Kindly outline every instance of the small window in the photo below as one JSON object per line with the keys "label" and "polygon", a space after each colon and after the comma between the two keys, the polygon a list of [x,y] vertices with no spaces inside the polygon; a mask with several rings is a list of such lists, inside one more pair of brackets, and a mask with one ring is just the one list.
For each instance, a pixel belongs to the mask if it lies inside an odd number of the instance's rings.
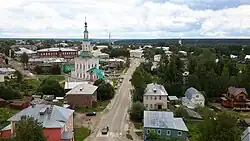
{"label": "small window", "polygon": [[182,132],[180,131],[178,131],[178,136],[182,136]]}
{"label": "small window", "polygon": [[159,135],[161,135],[161,130],[159,128],[157,131],[158,136]]}
{"label": "small window", "polygon": [[161,100],[161,96],[159,96],[159,100]]}
{"label": "small window", "polygon": [[146,108],[148,108],[148,104],[146,104]]}
{"label": "small window", "polygon": [[150,132],[149,128],[148,130],[147,128],[147,134],[151,133]]}
{"label": "small window", "polygon": [[167,135],[171,135],[171,131],[169,130],[167,130]]}
{"label": "small window", "polygon": [[155,95],[155,100],[157,100],[157,97]]}
{"label": "small window", "polygon": [[196,95],[196,98],[199,98],[199,95]]}

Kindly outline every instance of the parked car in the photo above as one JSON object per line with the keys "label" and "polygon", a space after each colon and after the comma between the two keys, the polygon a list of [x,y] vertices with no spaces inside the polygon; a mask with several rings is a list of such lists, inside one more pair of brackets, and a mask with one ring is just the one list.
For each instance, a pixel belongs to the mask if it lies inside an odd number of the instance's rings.
{"label": "parked car", "polygon": [[102,129],[102,134],[106,135],[108,133],[109,129],[109,127],[107,126]]}
{"label": "parked car", "polygon": [[90,113],[86,113],[86,116],[96,116],[96,112],[88,112]]}

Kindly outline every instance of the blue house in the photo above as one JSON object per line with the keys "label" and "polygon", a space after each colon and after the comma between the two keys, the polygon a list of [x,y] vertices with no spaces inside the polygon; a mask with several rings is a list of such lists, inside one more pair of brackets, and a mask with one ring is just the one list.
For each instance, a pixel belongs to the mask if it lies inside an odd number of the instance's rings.
{"label": "blue house", "polygon": [[180,140],[185,141],[187,140],[188,130],[182,118],[174,118],[173,112],[155,111],[144,111],[144,141],[151,141],[149,138],[149,133],[153,132],[157,134],[162,138],[167,139],[176,139]]}

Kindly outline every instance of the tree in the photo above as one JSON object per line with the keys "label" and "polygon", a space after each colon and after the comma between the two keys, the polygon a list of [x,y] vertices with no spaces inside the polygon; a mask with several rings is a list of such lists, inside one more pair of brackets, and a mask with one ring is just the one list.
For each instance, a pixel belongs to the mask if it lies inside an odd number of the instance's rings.
{"label": "tree", "polygon": [[16,76],[16,79],[18,83],[21,83],[23,80],[23,76],[20,71],[15,71],[14,75]]}
{"label": "tree", "polygon": [[55,75],[61,74],[61,69],[59,65],[53,65],[51,69],[51,73]]}
{"label": "tree", "polygon": [[21,55],[20,59],[21,57],[21,61],[25,67],[25,64],[27,66],[29,59],[29,57],[27,53],[25,52]]}
{"label": "tree", "polygon": [[0,86],[0,91],[1,89],[0,94],[0,98],[2,98],[6,100],[11,100],[16,98],[20,98],[21,96],[20,92],[14,89],[8,85],[6,85],[3,83],[1,83]]}
{"label": "tree", "polygon": [[218,115],[214,117],[210,116],[206,116],[201,124],[199,128],[200,132],[200,133],[199,137],[201,141],[223,141],[221,140],[230,141],[240,141],[241,131],[237,124],[238,119],[237,114],[229,112],[220,112],[222,113],[218,113]]}
{"label": "tree", "polygon": [[37,65],[34,69],[34,70],[36,73],[37,74],[42,74],[43,72],[42,68],[40,67],[42,66]]}
{"label": "tree", "polygon": [[109,100],[113,98],[115,93],[114,87],[109,83],[105,82],[101,82],[98,86],[97,92],[97,96],[98,100]]}
{"label": "tree", "polygon": [[40,92],[44,95],[53,95],[57,97],[63,97],[65,95],[65,91],[64,90],[61,86],[58,81],[54,80],[52,80],[48,78],[48,79],[43,80],[43,81],[40,85],[38,89],[38,92]]}
{"label": "tree", "polygon": [[16,122],[15,138],[15,141],[46,141],[46,139],[44,135],[43,134],[43,128],[42,124],[33,118],[34,117],[23,116],[20,121]]}
{"label": "tree", "polygon": [[130,112],[130,116],[131,120],[136,121],[140,121],[141,122],[142,121],[145,107],[144,107],[143,103],[142,103],[138,101],[134,103],[133,102]]}
{"label": "tree", "polygon": [[97,79],[94,83],[93,85],[98,86],[102,83],[105,82],[103,79]]}

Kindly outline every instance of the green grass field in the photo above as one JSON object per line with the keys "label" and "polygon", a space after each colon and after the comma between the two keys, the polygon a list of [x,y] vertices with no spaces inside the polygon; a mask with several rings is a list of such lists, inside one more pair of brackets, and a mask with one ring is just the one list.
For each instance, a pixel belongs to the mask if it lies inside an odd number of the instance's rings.
{"label": "green grass field", "polygon": [[74,128],[74,140],[77,141],[83,141],[86,137],[90,135],[90,130],[86,128],[82,127],[80,128]]}

